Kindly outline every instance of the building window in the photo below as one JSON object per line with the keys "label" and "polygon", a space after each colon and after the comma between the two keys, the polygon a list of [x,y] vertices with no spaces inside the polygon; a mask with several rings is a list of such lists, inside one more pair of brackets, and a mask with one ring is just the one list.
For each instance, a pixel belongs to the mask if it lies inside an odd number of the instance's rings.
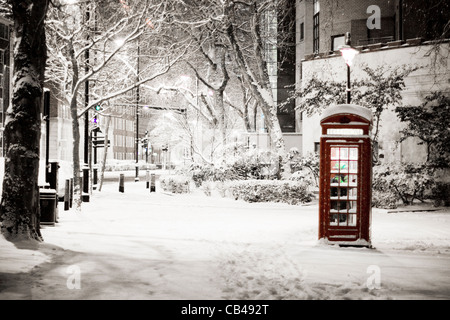
{"label": "building window", "polygon": [[4,51],[0,49],[0,73],[3,74],[4,65],[5,59],[5,55]]}
{"label": "building window", "polygon": [[339,50],[340,47],[344,45],[345,45],[345,35],[337,35],[331,37],[331,51],[334,51]]}
{"label": "building window", "polygon": [[300,26],[300,39],[298,40],[303,41],[304,39],[304,23],[301,23]]}
{"label": "building window", "polygon": [[9,40],[9,27],[6,25],[0,23],[0,38],[2,39]]}
{"label": "building window", "polygon": [[320,9],[320,5],[319,0],[313,0],[314,11],[314,15],[315,14],[319,13]]}
{"label": "building window", "polygon": [[316,154],[320,154],[320,142],[314,142],[314,151]]}
{"label": "building window", "polygon": [[320,5],[318,0],[314,0],[314,7],[313,26],[313,50],[314,54],[318,54],[319,52],[319,21]]}

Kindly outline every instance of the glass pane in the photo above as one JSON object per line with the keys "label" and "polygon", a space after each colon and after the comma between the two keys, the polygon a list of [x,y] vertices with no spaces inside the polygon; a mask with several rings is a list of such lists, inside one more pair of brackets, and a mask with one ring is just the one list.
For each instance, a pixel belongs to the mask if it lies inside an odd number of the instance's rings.
{"label": "glass pane", "polygon": [[348,201],[348,211],[352,213],[356,213],[357,205],[357,201]]}
{"label": "glass pane", "polygon": [[338,197],[338,188],[332,187],[331,189],[330,196],[333,197]]}
{"label": "glass pane", "polygon": [[338,224],[338,215],[336,214],[330,214],[330,226],[337,226]]}
{"label": "glass pane", "polygon": [[339,148],[331,148],[331,159],[339,159]]}
{"label": "glass pane", "polygon": [[348,158],[348,148],[340,148],[340,156],[339,158],[343,160],[347,160]]}
{"label": "glass pane", "polygon": [[330,208],[332,212],[338,212],[340,208],[340,201],[331,201]]}
{"label": "glass pane", "polygon": [[350,188],[349,187],[348,192],[349,199],[357,199],[357,188]]}
{"label": "glass pane", "polygon": [[334,184],[339,184],[341,180],[341,175],[337,174],[331,174],[331,183]]}
{"label": "glass pane", "polygon": [[355,173],[357,173],[358,167],[357,161],[351,161],[350,160],[349,165],[350,172]]}
{"label": "glass pane", "polygon": [[340,197],[347,197],[347,188],[341,188],[339,189],[340,191],[339,193]]}
{"label": "glass pane", "polygon": [[349,180],[350,185],[355,186],[357,185],[357,175],[350,175]]}
{"label": "glass pane", "polygon": [[356,226],[356,214],[349,214],[348,217],[348,226]]}
{"label": "glass pane", "polygon": [[358,158],[358,149],[356,148],[350,148],[349,153],[350,151],[349,159],[353,160],[357,160]]}
{"label": "glass pane", "polygon": [[348,172],[349,165],[348,161],[343,161],[341,160],[339,164],[340,171],[343,172]]}
{"label": "glass pane", "polygon": [[349,176],[345,174],[340,174],[342,175],[339,175],[340,180],[339,183],[342,184],[348,184],[348,182]]}
{"label": "glass pane", "polygon": [[347,224],[347,215],[345,214],[339,214],[339,226],[346,226]]}
{"label": "glass pane", "polygon": [[331,168],[332,172],[338,172],[339,168],[339,161],[331,161]]}

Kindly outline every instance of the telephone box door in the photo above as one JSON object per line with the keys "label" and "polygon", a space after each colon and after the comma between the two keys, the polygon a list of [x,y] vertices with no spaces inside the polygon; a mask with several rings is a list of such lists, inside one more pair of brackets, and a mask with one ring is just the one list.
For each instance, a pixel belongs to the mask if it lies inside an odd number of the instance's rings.
{"label": "telephone box door", "polygon": [[360,186],[360,161],[361,149],[359,144],[330,144],[327,148],[329,155],[326,166],[329,170],[328,189],[329,191],[327,204],[328,218],[328,240],[355,240],[359,238],[360,223],[361,211],[359,197],[361,193]]}

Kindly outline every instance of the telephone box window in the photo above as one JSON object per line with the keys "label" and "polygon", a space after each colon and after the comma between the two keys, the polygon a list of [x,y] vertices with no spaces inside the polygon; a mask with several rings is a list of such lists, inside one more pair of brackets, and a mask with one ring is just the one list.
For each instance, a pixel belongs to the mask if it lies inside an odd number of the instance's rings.
{"label": "telephone box window", "polygon": [[363,130],[361,129],[347,129],[337,128],[333,128],[331,129],[327,129],[327,134],[330,135],[363,135]]}

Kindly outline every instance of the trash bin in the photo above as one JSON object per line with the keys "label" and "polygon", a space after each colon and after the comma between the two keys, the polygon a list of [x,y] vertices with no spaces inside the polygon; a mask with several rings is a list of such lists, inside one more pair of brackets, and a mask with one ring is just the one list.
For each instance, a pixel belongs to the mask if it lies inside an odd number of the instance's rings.
{"label": "trash bin", "polygon": [[40,214],[41,212],[40,221],[41,225],[55,225],[57,211],[56,213],[57,194],[55,189],[48,189],[40,188]]}

